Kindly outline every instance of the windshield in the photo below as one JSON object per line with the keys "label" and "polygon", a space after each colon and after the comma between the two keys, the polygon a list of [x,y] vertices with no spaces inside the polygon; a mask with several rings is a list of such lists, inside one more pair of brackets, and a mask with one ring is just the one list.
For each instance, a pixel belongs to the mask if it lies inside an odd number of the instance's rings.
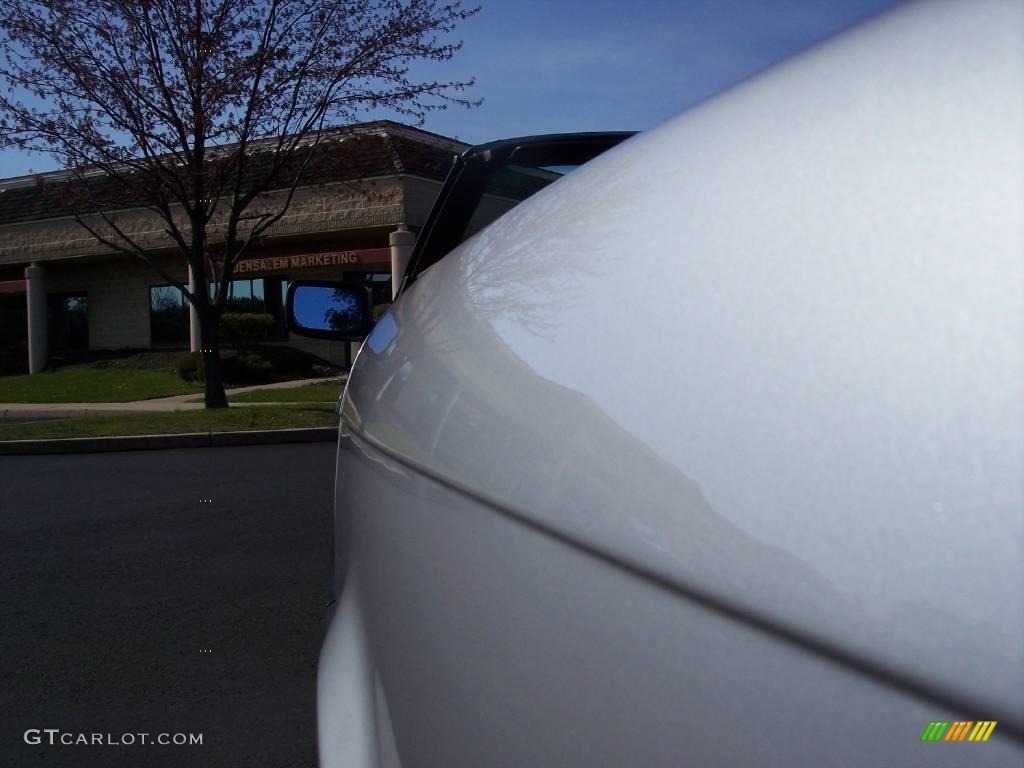
{"label": "windshield", "polygon": [[419,235],[403,283],[403,287],[461,243],[520,203],[581,165],[629,137],[631,132],[594,134],[567,134],[513,139],[476,146],[457,158]]}
{"label": "windshield", "polygon": [[460,241],[468,239],[516,205],[538,192],[578,166],[570,165],[535,167],[512,164],[498,169],[493,174],[469,221]]}

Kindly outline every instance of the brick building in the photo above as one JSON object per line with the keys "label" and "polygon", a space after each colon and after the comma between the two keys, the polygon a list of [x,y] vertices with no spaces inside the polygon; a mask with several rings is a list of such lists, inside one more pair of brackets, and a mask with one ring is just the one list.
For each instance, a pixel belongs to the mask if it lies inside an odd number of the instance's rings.
{"label": "brick building", "polygon": [[[290,280],[316,278],[368,283],[383,300],[390,296],[390,234],[403,227],[415,232],[423,223],[454,156],[467,146],[451,139],[387,120],[346,127],[335,135],[307,173],[288,210],[239,265],[232,280],[230,310],[267,312],[276,318],[275,341],[297,347],[342,365],[350,354],[342,345],[288,335],[283,316],[283,294]],[[103,246],[75,221],[61,195],[63,172],[0,180],[0,354],[8,358],[0,369],[14,371],[34,359],[33,370],[44,366],[48,357],[74,351],[196,347],[189,331],[189,309],[180,292],[137,257],[118,254]],[[115,211],[118,222],[170,276],[188,283],[187,267],[181,255],[175,252],[156,215],[126,204]],[[216,227],[211,230],[211,249],[216,252]],[[270,192],[269,206],[285,192]]]}

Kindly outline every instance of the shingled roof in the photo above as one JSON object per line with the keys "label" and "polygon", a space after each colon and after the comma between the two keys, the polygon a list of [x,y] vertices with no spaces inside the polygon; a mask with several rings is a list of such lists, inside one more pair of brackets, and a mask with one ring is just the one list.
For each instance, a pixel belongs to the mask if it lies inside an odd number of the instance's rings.
{"label": "shingled roof", "polygon": [[[333,135],[319,148],[313,162],[303,175],[302,186],[306,186],[401,174],[407,174],[435,180],[443,180],[451,166],[453,156],[469,146],[453,139],[389,121],[376,121],[331,130]],[[65,170],[0,180],[0,226],[67,216],[94,210],[66,183],[70,175]],[[103,210],[135,207],[137,202],[108,188],[99,176],[93,184],[104,200]],[[267,168],[257,153],[252,169],[253,176]],[[268,164],[272,154],[267,153],[265,157]]]}

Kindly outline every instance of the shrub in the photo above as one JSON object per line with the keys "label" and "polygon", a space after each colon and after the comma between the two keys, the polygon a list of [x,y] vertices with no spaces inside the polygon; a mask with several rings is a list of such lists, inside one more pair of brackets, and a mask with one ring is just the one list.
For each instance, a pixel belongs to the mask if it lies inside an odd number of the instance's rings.
{"label": "shrub", "polygon": [[272,345],[265,347],[261,350],[262,356],[268,361],[275,371],[285,377],[304,378],[309,378],[313,376],[313,365],[323,363],[320,359],[302,350],[293,347]]}
{"label": "shrub", "polygon": [[204,366],[202,352],[186,352],[178,358],[176,362],[176,369],[180,377],[186,381],[195,382],[204,382]]}
{"label": "shrub", "polygon": [[270,361],[255,353],[221,353],[221,369],[223,378],[226,382],[247,384],[266,383],[274,380],[273,371]]}
{"label": "shrub", "polygon": [[[317,357],[299,349],[284,346],[270,345],[261,348],[257,351],[235,350],[221,350],[221,372],[224,383],[230,385],[260,384],[297,378],[308,378],[331,375],[338,372],[338,368]],[[205,379],[202,352],[188,352],[178,357],[175,364],[178,374],[186,381],[202,383]]]}
{"label": "shrub", "polygon": [[243,346],[251,346],[266,340],[274,328],[275,322],[273,316],[269,314],[243,313],[224,313],[220,320],[220,328],[223,338]]}

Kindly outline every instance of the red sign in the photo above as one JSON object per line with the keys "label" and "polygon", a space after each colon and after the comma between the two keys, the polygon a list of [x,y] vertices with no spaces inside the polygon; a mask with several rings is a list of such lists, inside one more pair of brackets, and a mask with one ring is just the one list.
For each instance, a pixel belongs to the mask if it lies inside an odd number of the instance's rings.
{"label": "red sign", "polygon": [[249,258],[241,260],[235,267],[234,275],[242,275],[250,273],[284,271],[300,269],[312,269],[345,266],[390,264],[390,248],[382,248],[328,252],[286,256]]}
{"label": "red sign", "polygon": [[26,293],[27,287],[26,288],[27,281],[23,279],[22,280],[0,281],[0,294],[21,294]]}

